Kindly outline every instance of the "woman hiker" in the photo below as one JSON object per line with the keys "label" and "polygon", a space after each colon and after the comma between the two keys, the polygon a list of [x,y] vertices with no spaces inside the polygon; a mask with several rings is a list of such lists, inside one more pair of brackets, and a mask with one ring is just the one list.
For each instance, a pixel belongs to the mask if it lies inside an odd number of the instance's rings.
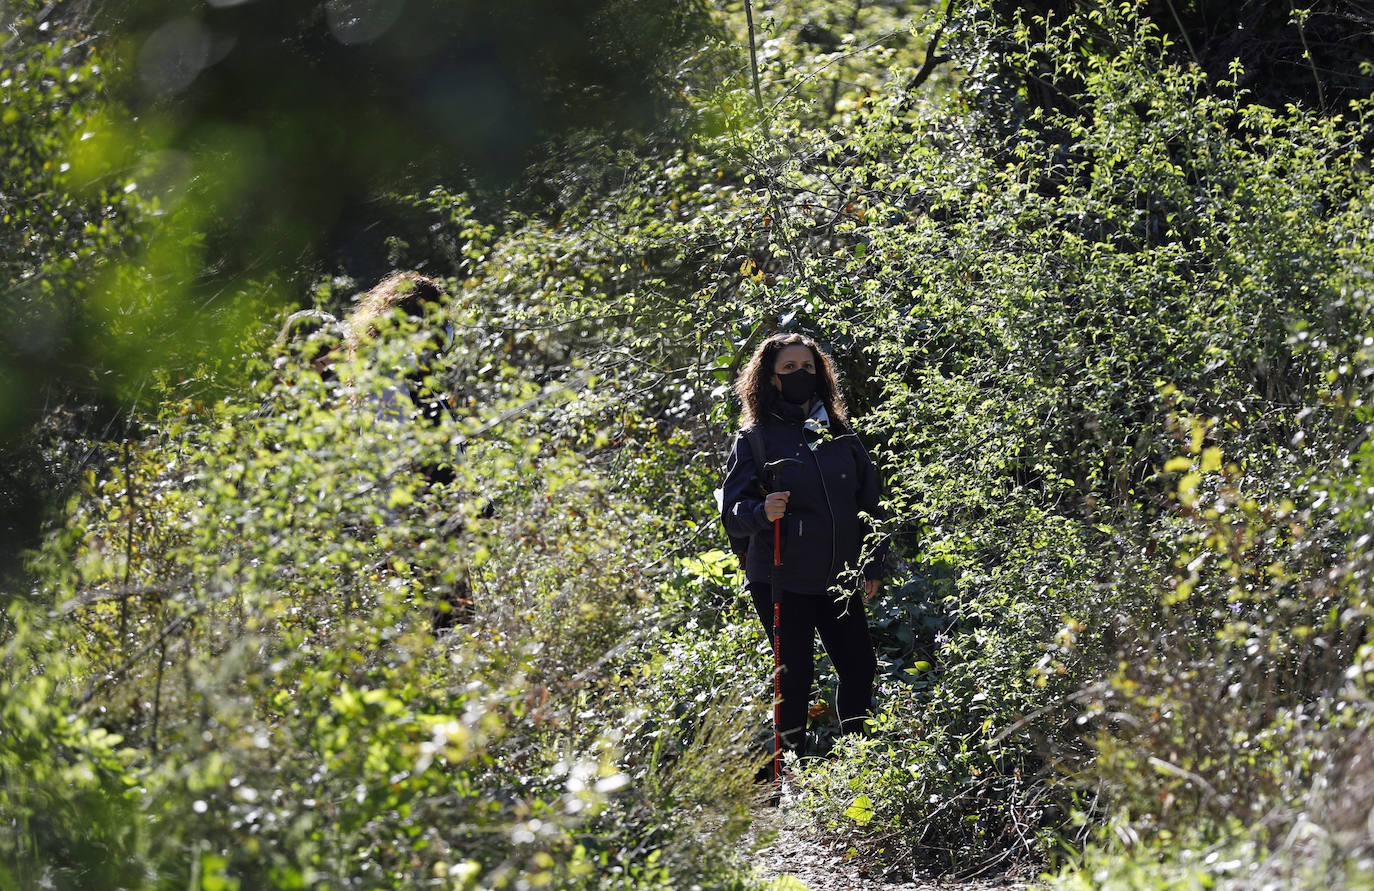
{"label": "woman hiker", "polygon": [[863,602],[877,594],[883,574],[882,548],[860,567],[861,547],[870,528],[859,512],[880,519],[878,474],[864,447],[850,428],[831,359],[807,336],[780,333],[765,340],[752,356],[734,386],[742,405],[742,428],[728,459],[722,493],[722,520],[730,536],[750,539],[745,564],[747,588],[774,649],[778,677],[775,722],[782,750],[805,754],[807,717],[813,676],[814,640],[818,634],[838,676],[837,707],[842,733],[860,732],[870,712],[876,661],[868,631]]}
{"label": "woman hiker", "polygon": [[[347,321],[347,352],[354,360],[385,334],[397,336],[396,329],[387,329],[387,322],[407,321],[419,327],[410,352],[394,358],[402,364],[388,370],[383,385],[368,395],[367,403],[378,419],[440,426],[454,422],[453,396],[442,387],[442,358],[451,346],[453,328],[441,323],[443,308],[451,299],[437,282],[416,272],[405,271],[393,274],[361,296]],[[431,631],[436,634],[471,620],[474,612],[471,587],[461,556],[462,518],[456,513],[434,529],[435,537],[444,542],[454,564],[454,581],[445,582],[439,573],[429,580],[431,601],[429,617]],[[429,486],[448,486],[458,479],[453,464],[461,456],[457,452],[446,462],[418,464],[415,469]],[[480,511],[483,518],[492,516],[490,502]],[[449,493],[450,499],[461,500],[461,493]]]}

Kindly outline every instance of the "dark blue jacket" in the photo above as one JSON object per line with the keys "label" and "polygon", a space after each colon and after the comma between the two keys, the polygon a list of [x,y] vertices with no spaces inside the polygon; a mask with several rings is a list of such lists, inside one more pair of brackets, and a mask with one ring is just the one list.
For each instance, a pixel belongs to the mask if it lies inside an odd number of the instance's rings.
{"label": "dark blue jacket", "polygon": [[[879,476],[866,450],[853,433],[823,435],[807,429],[802,411],[783,402],[780,411],[760,421],[766,463],[790,456],[802,462],[785,468],[776,487],[755,464],[750,446],[744,435],[737,436],[728,459],[722,495],[722,520],[729,535],[751,538],[745,565],[746,579],[756,583],[771,583],[773,570],[773,526],[764,513],[764,491],[791,491],[782,525],[781,589],[801,594],[824,595],[844,570],[857,564],[861,545],[870,528],[859,516],[860,511],[881,519]],[[863,569],[865,578],[882,578],[883,547]]]}

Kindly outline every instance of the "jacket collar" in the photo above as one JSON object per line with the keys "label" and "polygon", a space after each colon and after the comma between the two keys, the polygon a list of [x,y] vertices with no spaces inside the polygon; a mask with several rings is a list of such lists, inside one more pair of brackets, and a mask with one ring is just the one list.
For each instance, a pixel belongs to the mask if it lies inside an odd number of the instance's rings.
{"label": "jacket collar", "polygon": [[778,419],[788,423],[804,426],[807,431],[821,435],[829,431],[831,426],[831,421],[824,403],[817,400],[808,416],[802,407],[796,404],[778,401],[770,412]]}

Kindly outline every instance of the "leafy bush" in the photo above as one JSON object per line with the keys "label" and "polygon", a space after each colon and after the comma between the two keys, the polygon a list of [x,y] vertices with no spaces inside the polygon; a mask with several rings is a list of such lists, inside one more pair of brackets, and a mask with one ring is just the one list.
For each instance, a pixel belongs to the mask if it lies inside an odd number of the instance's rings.
{"label": "leafy bush", "polygon": [[[44,704],[31,733],[5,736],[6,800],[16,840],[5,856],[11,874],[82,884],[112,865],[111,885],[194,875],[203,887],[412,886],[440,881],[459,886],[649,887],[729,873],[753,756],[730,742],[744,733],[727,710],[707,722],[654,724],[641,709],[646,700],[671,713],[697,701],[698,689],[632,643],[673,629],[645,569],[661,547],[655,521],[630,501],[611,499],[577,452],[550,451],[543,429],[562,397],[552,388],[542,409],[515,369],[465,379],[468,418],[431,425],[388,415],[387,393],[425,336],[401,323],[329,380],[289,362],[248,401],[229,400],[204,417],[176,405],[152,436],[129,447],[73,501],[63,534],[35,559],[44,583],[31,598],[38,611],[17,612],[7,664],[14,674],[44,672],[7,698],[7,708],[25,715],[25,696]],[[456,586],[471,592],[471,611],[454,630],[435,638],[428,617]],[[44,805],[57,794],[48,780],[74,771],[92,790],[60,811]],[[478,358],[459,343],[428,374],[435,383]],[[422,469],[447,462],[454,478],[436,483]],[[49,724],[65,730],[37,747],[33,740]],[[691,822],[702,809],[725,818],[704,826]],[[730,702],[732,691],[713,689],[714,701]],[[80,846],[88,864],[65,855]]]}
{"label": "leafy bush", "polygon": [[[760,110],[739,49],[708,40],[683,71],[671,134],[608,142],[598,131],[567,133],[507,192],[464,191],[454,182],[386,200],[423,219],[421,248],[392,233],[394,251],[447,275],[455,298],[423,325],[399,318],[324,377],[288,359],[224,401],[185,398],[196,382],[154,381],[129,441],[79,443],[98,458],[33,566],[35,585],[7,614],[3,811],[16,832],[3,861],[15,879],[88,884],[94,872],[216,885],[708,886],[740,882],[728,850],[743,830],[766,694],[766,657],[720,540],[709,497],[732,419],[726,387],[759,338],[778,329],[807,330],[835,350],[857,422],[885,474],[897,572],[872,618],[884,670],[870,738],[844,741],[801,774],[802,807],[866,863],[971,870],[1063,853],[1062,883],[1354,883],[1368,874],[1369,675],[1367,518],[1370,514],[1367,103],[1325,112],[1264,106],[1260,72],[1200,70],[1147,4],[1089,3],[1054,17],[984,0],[901,16],[894,8],[759,3]],[[189,217],[157,262],[101,282],[122,293],[189,273],[202,255]],[[390,417],[386,406],[403,377],[455,410],[437,426]],[[78,785],[69,811],[48,806],[70,776]],[[448,321],[455,345],[420,368]],[[458,627],[436,637],[430,616],[449,607]],[[314,292],[338,311],[346,278]]]}
{"label": "leafy bush", "polygon": [[[816,131],[785,122],[757,142],[755,230],[770,233],[756,279],[742,283],[735,307],[746,324],[804,327],[836,345],[890,486],[889,508],[908,528],[902,555],[916,571],[900,594],[938,600],[950,621],[921,691],[889,686],[871,740],[844,747],[842,757],[811,774],[809,805],[864,856],[969,868],[1051,848],[1106,811],[1165,829],[1206,801],[1216,834],[1299,794],[1320,743],[1304,728],[1345,669],[1362,637],[1363,594],[1333,592],[1324,580],[1362,512],[1337,521],[1351,531],[1310,537],[1287,531],[1283,499],[1362,430],[1349,388],[1361,373],[1330,335],[1364,331],[1363,298],[1354,295],[1367,252],[1362,105],[1340,118],[1258,105],[1233,81],[1219,82],[1178,61],[1158,29],[1128,6],[1106,6],[1001,30],[982,27],[1000,14],[973,8],[950,43],[969,75],[947,104],[916,104],[895,85],[857,113],[852,129]],[[1034,74],[1072,101],[1036,105],[1006,86]],[[1239,581],[1241,606],[1258,626],[1228,627],[1217,599]],[[1225,690],[1244,678],[1233,721],[1207,720]],[[1189,574],[1214,565],[1216,597],[1204,598]],[[1182,405],[1215,432],[1175,421]],[[1238,794],[1211,795],[1197,777],[1215,789],[1237,783]],[[1192,474],[1164,469],[1183,453]]]}

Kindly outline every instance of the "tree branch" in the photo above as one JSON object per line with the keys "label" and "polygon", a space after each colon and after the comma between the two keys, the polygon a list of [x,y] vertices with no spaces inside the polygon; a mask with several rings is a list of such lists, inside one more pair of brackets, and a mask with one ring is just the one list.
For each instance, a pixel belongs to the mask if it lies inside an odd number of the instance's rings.
{"label": "tree branch", "polygon": [[908,93],[917,89],[929,78],[939,64],[948,61],[950,57],[938,55],[938,48],[946,30],[951,22],[958,4],[958,0],[949,0],[944,19],[931,37],[921,69],[906,83],[905,89]]}

